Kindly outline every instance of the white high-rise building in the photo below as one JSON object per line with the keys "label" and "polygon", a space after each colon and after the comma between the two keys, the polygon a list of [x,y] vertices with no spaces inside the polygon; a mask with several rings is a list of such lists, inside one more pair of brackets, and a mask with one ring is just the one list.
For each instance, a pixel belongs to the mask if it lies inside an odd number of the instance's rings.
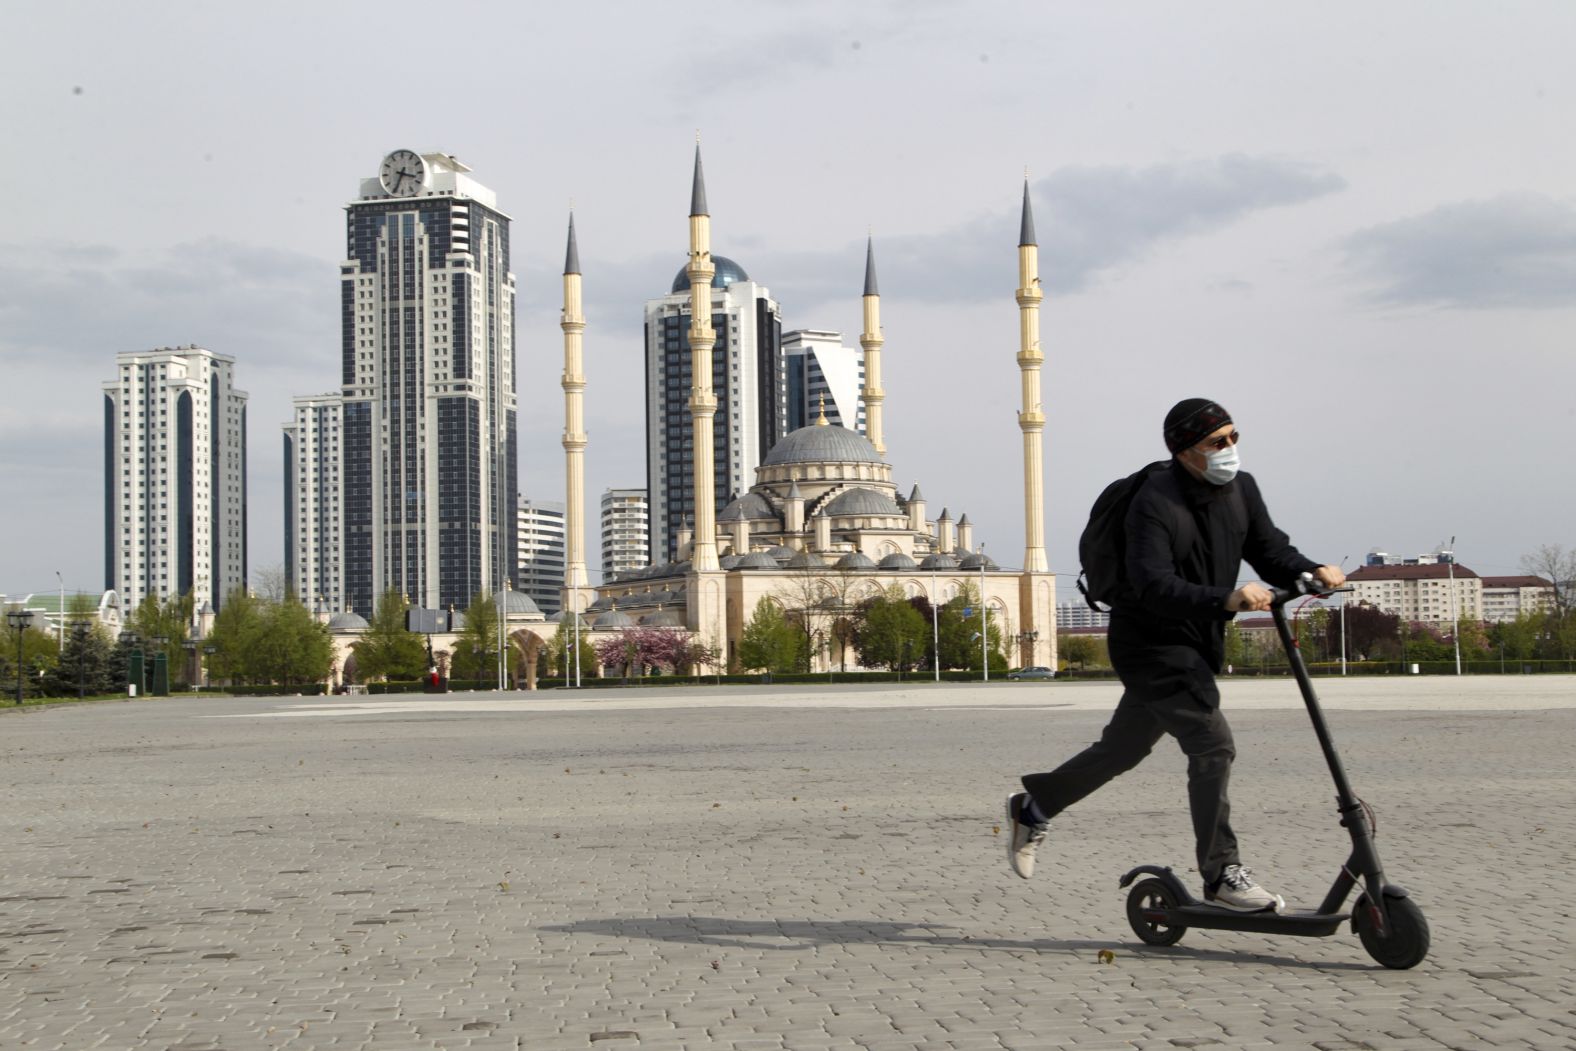
{"label": "white high-rise building", "polygon": [[523,497],[519,500],[517,525],[519,589],[530,597],[544,614],[552,615],[560,610],[566,560],[566,515],[564,503],[533,500]]}
{"label": "white high-rise building", "polygon": [[149,594],[161,599],[193,592],[196,610],[208,603],[217,610],[232,590],[247,584],[246,393],[235,388],[235,358],[193,346],[116,354],[117,378],[103,384],[105,413],[105,587],[119,592],[123,610],[132,611]]}
{"label": "white high-rise building", "polygon": [[862,348],[844,346],[841,332],[804,329],[785,333],[782,338],[782,352],[786,377],[788,432],[815,423],[824,407],[828,423],[867,435],[867,422],[862,392],[865,381],[864,354]]}
{"label": "white high-rise building", "polygon": [[288,584],[308,609],[320,606],[332,612],[343,611],[346,603],[340,571],[344,558],[343,535],[343,490],[341,468],[342,398],[338,393],[294,397],[292,422],[284,425],[285,569]]}
{"label": "white high-rise building", "polygon": [[617,575],[648,565],[650,546],[649,507],[646,490],[609,488],[602,493],[600,506],[601,574],[604,583]]}
{"label": "white high-rise building", "polygon": [[401,149],[388,154],[346,209],[347,251],[341,266],[342,320],[342,391],[341,476],[343,503],[341,578],[348,605],[368,617],[377,596],[391,588],[424,608],[465,608],[479,591],[498,592],[515,576],[517,475],[514,276],[510,271],[510,217],[498,210],[494,192],[471,177],[469,167],[444,153],[418,153]]}
{"label": "white high-rise building", "polygon": [[[765,286],[753,282],[739,264],[723,256],[713,254],[712,323],[717,338],[712,353],[712,386],[717,402],[713,439],[714,491],[710,496],[714,512],[755,483],[755,470],[768,451],[787,431],[787,391],[781,353],[780,309]],[[693,433],[689,402],[691,381],[690,316],[690,279],[686,269],[679,269],[668,295],[647,302],[645,312],[647,400],[647,480],[650,505],[650,562],[663,563],[677,559],[677,535],[682,523],[695,524]]]}

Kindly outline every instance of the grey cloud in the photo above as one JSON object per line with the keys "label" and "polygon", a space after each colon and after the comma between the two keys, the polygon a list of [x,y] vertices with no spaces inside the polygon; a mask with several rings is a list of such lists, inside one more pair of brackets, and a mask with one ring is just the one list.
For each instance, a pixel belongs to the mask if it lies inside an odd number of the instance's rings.
{"label": "grey cloud", "polygon": [[[1115,267],[1143,258],[1166,241],[1213,232],[1258,211],[1303,203],[1345,188],[1344,179],[1330,172],[1292,161],[1234,154],[1208,160],[1144,167],[1067,167],[1031,185],[1041,257],[1042,283],[1052,292],[1071,293],[1084,288]],[[877,263],[884,291],[895,296],[915,296],[931,301],[967,301],[998,294],[1016,282],[1017,194],[1010,195],[1014,203],[938,233],[877,238]],[[814,303],[856,294],[863,264],[862,244],[835,253],[781,253],[760,261],[779,297]]]}
{"label": "grey cloud", "polygon": [[1576,208],[1539,194],[1506,194],[1487,200],[1454,202],[1418,215],[1367,228],[1348,237],[1343,244],[1347,260],[1353,268],[1377,284],[1370,296],[1380,304],[1438,306],[1468,309],[1568,307],[1576,303]]}
{"label": "grey cloud", "polygon": [[162,258],[130,264],[110,249],[75,245],[8,245],[0,250],[0,345],[8,354],[68,357],[106,369],[112,352],[191,342],[225,353],[242,354],[268,366],[331,360],[337,348],[337,292],[332,263],[298,254],[259,248],[211,238],[174,247]]}

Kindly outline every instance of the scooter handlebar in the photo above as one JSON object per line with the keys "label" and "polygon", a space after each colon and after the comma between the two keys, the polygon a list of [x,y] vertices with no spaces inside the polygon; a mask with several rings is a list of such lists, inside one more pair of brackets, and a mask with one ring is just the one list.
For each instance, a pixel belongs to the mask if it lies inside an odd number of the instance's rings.
{"label": "scooter handlebar", "polygon": [[1271,588],[1272,606],[1281,606],[1294,599],[1307,596],[1325,597],[1337,593],[1349,592],[1355,589],[1347,585],[1335,588],[1328,588],[1319,583],[1310,572],[1304,572],[1291,588]]}

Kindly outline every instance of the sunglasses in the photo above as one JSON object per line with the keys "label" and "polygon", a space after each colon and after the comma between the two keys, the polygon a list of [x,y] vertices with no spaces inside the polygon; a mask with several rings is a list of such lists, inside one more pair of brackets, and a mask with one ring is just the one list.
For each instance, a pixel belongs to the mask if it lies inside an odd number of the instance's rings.
{"label": "sunglasses", "polygon": [[1220,451],[1237,444],[1240,439],[1240,431],[1234,428],[1229,434],[1209,439],[1199,443],[1198,447],[1211,450]]}

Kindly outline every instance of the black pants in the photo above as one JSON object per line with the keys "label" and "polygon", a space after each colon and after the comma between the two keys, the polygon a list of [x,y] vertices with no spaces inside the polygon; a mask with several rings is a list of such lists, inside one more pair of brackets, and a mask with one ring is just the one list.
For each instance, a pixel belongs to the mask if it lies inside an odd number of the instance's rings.
{"label": "black pants", "polygon": [[1021,783],[1047,817],[1058,814],[1145,759],[1162,736],[1171,734],[1188,757],[1188,794],[1196,841],[1198,867],[1206,882],[1213,883],[1226,866],[1240,862],[1236,839],[1229,822],[1228,782],[1235,753],[1231,730],[1219,706],[1219,695],[1211,671],[1196,652],[1181,646],[1119,655],[1114,645],[1111,656],[1126,689],[1100,740],[1051,772],[1025,775]]}

